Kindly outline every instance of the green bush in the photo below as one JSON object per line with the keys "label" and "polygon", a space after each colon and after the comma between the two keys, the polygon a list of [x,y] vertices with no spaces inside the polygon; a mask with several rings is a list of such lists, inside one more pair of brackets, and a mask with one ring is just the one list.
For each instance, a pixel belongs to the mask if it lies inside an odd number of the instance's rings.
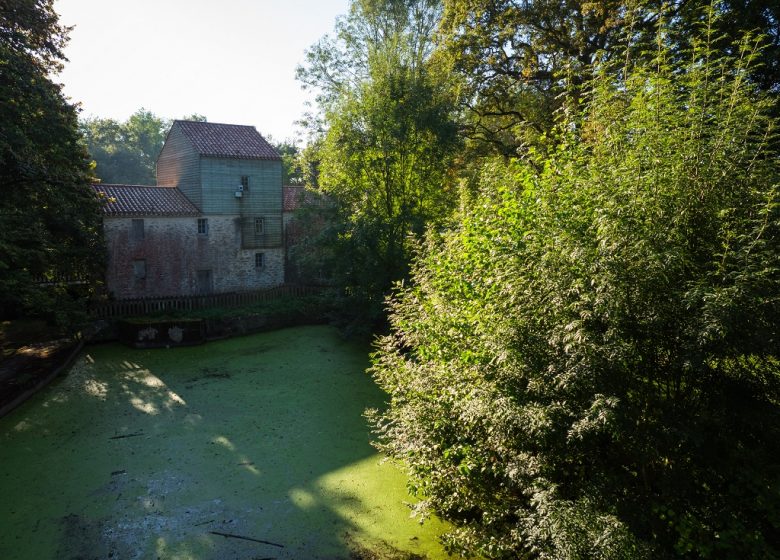
{"label": "green bush", "polygon": [[421,516],[433,511],[457,524],[447,539],[452,549],[497,558],[774,558],[780,556],[780,211],[778,156],[769,150],[777,123],[767,117],[768,102],[757,95],[746,73],[757,52],[754,43],[735,46],[733,59],[711,54],[706,31],[689,52],[671,54],[662,46],[651,63],[639,67],[599,68],[585,109],[561,118],[555,149],[524,162],[495,162],[484,170],[481,194],[452,231],[431,233],[416,260],[410,285],[400,287],[391,305],[393,332],[381,341],[372,372],[392,398],[387,412],[370,412],[381,449],[408,465]]}

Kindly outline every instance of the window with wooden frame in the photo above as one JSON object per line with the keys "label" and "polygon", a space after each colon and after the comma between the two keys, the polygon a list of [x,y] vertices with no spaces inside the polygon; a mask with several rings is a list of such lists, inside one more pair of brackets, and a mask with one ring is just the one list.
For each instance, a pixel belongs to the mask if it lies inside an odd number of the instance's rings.
{"label": "window with wooden frame", "polygon": [[241,176],[240,181],[240,183],[244,191],[247,191],[249,188],[249,176]]}
{"label": "window with wooden frame", "polygon": [[259,217],[254,219],[254,229],[255,235],[260,235],[264,234],[264,218]]}
{"label": "window with wooden frame", "polygon": [[197,221],[197,231],[199,235],[208,235],[208,219],[204,218],[199,218]]}
{"label": "window with wooden frame", "polygon": [[259,269],[264,268],[265,264],[265,257],[264,253],[260,252],[256,253],[255,254],[255,267]]}

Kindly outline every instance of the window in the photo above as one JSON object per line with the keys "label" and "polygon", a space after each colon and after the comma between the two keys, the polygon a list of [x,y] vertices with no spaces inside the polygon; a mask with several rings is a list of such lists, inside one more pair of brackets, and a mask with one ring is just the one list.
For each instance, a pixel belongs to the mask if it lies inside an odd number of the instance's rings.
{"label": "window", "polygon": [[146,279],[146,260],[134,260],[132,264],[133,264],[133,272],[134,280],[139,281]]}
{"label": "window", "polygon": [[255,218],[254,225],[255,223],[255,235],[262,235],[264,232],[264,219],[262,218]]}
{"label": "window", "polygon": [[131,237],[133,241],[140,241],[144,239],[144,219],[133,219],[131,226]]}
{"label": "window", "polygon": [[198,234],[203,235],[208,235],[208,219],[204,218],[199,218],[197,221],[197,230]]}
{"label": "window", "polygon": [[249,176],[241,176],[240,183],[244,191],[248,190],[249,186]]}
{"label": "window", "polygon": [[213,292],[213,287],[212,270],[197,270],[197,289],[198,293],[203,294],[207,294]]}
{"label": "window", "polygon": [[255,264],[256,268],[263,268],[265,263],[264,254],[265,253],[259,252],[255,254]]}

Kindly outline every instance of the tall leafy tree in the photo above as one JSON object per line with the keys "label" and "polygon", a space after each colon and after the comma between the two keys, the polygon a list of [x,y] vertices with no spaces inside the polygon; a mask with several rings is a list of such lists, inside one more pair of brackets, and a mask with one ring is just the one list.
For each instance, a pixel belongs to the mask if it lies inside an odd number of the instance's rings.
{"label": "tall leafy tree", "polygon": [[45,314],[66,321],[68,312],[78,308],[77,295],[67,281],[79,278],[91,285],[98,281],[103,262],[98,201],[89,186],[89,168],[87,156],[80,142],[75,108],[63,96],[60,86],[51,80],[50,74],[60,69],[63,59],[62,48],[67,40],[67,29],[60,25],[51,0],[5,0],[0,5],[0,313],[5,315],[17,313]]}
{"label": "tall leafy tree", "polygon": [[500,0],[447,0],[440,28],[440,62],[462,77],[462,104],[469,117],[464,133],[487,153],[498,153],[508,157],[516,156],[520,148],[537,143],[553,127],[553,114],[567,98],[561,96],[567,89],[577,96],[577,87],[587,82],[591,66],[599,57],[608,56],[613,46],[626,36],[626,31],[635,15],[623,0],[567,0],[563,2]]}
{"label": "tall leafy tree", "polygon": [[326,38],[310,50],[308,66],[298,72],[304,83],[320,88],[320,103],[325,129],[315,144],[318,164],[318,187],[334,200],[340,226],[328,242],[339,264],[332,267],[349,294],[363,300],[376,312],[381,311],[382,300],[393,282],[406,276],[411,255],[411,239],[422,234],[426,226],[441,223],[449,214],[456,198],[447,174],[457,141],[453,112],[453,100],[447,83],[431,71],[429,58],[433,48],[432,37],[440,12],[439,4],[430,0],[358,0],[352,3],[349,16],[338,23],[336,39]]}
{"label": "tall leafy tree", "polygon": [[441,15],[441,0],[352,0],[348,15],[338,19],[333,34],[325,36],[306,52],[306,65],[297,68],[298,79],[307,87],[314,88],[318,93],[318,102],[322,108],[338,100],[341,94],[358,88],[370,78],[373,56],[384,50],[394,50],[408,66],[419,69],[429,58],[434,48],[433,36]]}
{"label": "tall leafy tree", "polygon": [[724,0],[713,2],[702,0],[684,2],[679,0],[673,4],[676,6],[674,23],[677,28],[677,40],[686,46],[693,29],[708,18],[707,8],[711,4],[718,14],[717,20],[713,22],[714,32],[713,47],[721,51],[737,55],[733,48],[737,39],[745,32],[762,35],[762,48],[749,74],[750,79],[764,92],[768,93],[775,102],[774,116],[780,115],[780,107],[777,103],[780,98],[780,4],[772,0]]}
{"label": "tall leafy tree", "polygon": [[282,159],[282,185],[300,185],[304,184],[304,175],[302,166],[300,162],[301,151],[296,143],[290,139],[286,139],[282,141],[277,141],[269,136],[268,141],[280,155]]}
{"label": "tall leafy tree", "polygon": [[669,2],[654,0],[563,0],[446,0],[441,27],[439,59],[444,68],[461,77],[461,104],[468,117],[464,130],[476,154],[500,154],[508,158],[525,154],[528,148],[544,144],[554,122],[553,114],[560,110],[572,110],[580,100],[585,85],[589,83],[591,65],[621,54],[627,45],[635,46],[635,56],[651,48],[656,24],[662,19],[670,25],[668,40],[678,54],[686,52],[692,32],[706,17],[710,3],[721,16],[715,24],[719,40],[712,45],[727,53],[744,31],[765,34],[766,47],[759,55],[761,59],[751,71],[751,77],[764,91],[778,93],[780,85],[780,7],[773,0],[753,0],[713,2],[709,0],[673,0]]}
{"label": "tall leafy tree", "polygon": [[498,160],[485,168],[480,196],[464,211],[460,228],[430,235],[407,284],[392,303],[392,333],[383,339],[372,371],[392,397],[389,411],[372,413],[382,449],[409,466],[420,513],[434,511],[457,524],[448,541],[453,548],[494,558],[778,558],[780,547],[780,167],[773,146],[778,122],[767,116],[773,104],[758,92],[749,66],[761,57],[751,42],[734,45],[735,59],[722,55],[715,24],[691,39],[686,57],[670,47],[664,26],[651,62],[596,68],[584,112],[560,116],[556,151],[528,155],[535,162]]}

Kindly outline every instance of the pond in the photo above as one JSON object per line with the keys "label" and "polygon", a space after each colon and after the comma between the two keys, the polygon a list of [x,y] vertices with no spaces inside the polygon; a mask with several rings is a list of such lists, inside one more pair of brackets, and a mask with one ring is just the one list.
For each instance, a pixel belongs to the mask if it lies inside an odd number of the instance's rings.
{"label": "pond", "polygon": [[433,518],[422,525],[410,517],[404,475],[369,446],[370,435],[362,413],[367,406],[381,407],[384,396],[366,373],[368,348],[345,341],[330,327],[301,327],[177,349],[135,350],[112,344],[88,347],[69,372],[0,422],[0,559],[131,559],[388,558],[447,557],[437,539],[447,526]]}

